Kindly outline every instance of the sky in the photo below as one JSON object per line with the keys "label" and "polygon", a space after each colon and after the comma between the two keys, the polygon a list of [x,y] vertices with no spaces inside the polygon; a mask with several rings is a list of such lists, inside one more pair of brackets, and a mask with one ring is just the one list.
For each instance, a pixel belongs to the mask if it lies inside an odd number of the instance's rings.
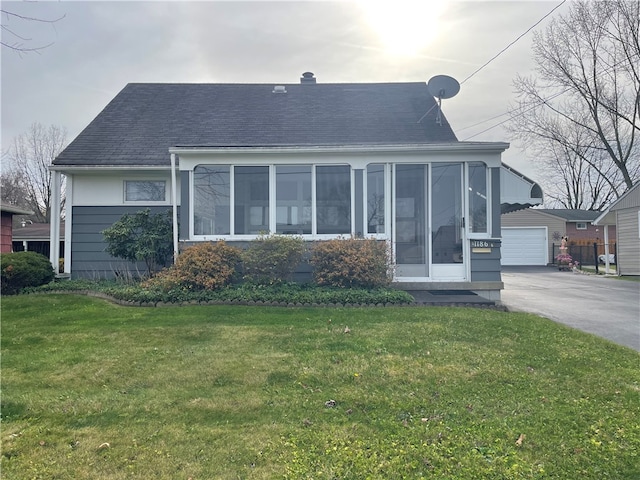
{"label": "sky", "polygon": [[[443,101],[443,111],[460,140],[511,142],[511,148],[502,156],[505,162],[538,182],[541,166],[515,143],[503,126],[492,127],[505,120],[509,105],[516,101],[512,85],[515,75],[535,75],[531,49],[533,30],[525,36],[472,77],[468,77],[562,2],[556,1],[349,0],[335,1],[171,1],[115,1],[1,2],[4,11],[45,21],[31,21],[2,13],[2,42],[32,48],[47,46],[36,52],[18,52],[2,46],[0,54],[2,152],[6,151],[16,136],[27,131],[32,123],[65,127],[71,142],[128,82],[228,83],[298,83],[302,72],[313,71],[319,83],[364,82],[426,82],[435,75],[450,75],[462,83],[459,94]],[[552,17],[566,10],[566,3],[534,29],[541,32]]]}

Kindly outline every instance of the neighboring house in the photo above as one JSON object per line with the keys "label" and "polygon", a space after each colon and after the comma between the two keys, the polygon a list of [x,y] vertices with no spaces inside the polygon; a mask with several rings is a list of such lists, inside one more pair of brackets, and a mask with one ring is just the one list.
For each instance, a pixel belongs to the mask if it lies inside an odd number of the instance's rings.
{"label": "neighboring house", "polygon": [[0,206],[0,216],[1,220],[0,229],[0,253],[8,253],[12,252],[13,230],[13,215],[33,215],[32,211],[12,205],[1,203]]}
{"label": "neighboring house", "polygon": [[[396,264],[395,281],[431,289],[470,290],[496,300],[502,287],[500,268],[500,212],[511,207],[500,204],[501,154],[509,145],[501,142],[459,142],[425,83],[321,84],[307,71],[297,84],[128,84],[53,162],[54,186],[59,191],[61,173],[66,176],[65,229],[65,271],[75,277],[113,276],[116,270],[133,267],[106,254],[101,232],[125,214],[149,208],[154,212],[174,211],[174,251],[197,242],[223,240],[243,246],[262,232],[299,235],[309,242],[357,235],[390,242]],[[531,184],[509,203],[523,205],[541,203],[529,197]],[[51,233],[54,238],[61,226],[52,224]],[[53,207],[60,209],[59,193]]]}
{"label": "neighboring house", "polygon": [[[612,238],[611,230],[615,228],[617,233],[616,255],[617,269],[618,275],[640,275],[640,182],[636,184],[624,194],[593,222],[603,227],[608,238]],[[604,258],[608,258],[608,251]]]}
{"label": "neighboring house", "polygon": [[[604,232],[602,227],[594,225],[595,220],[602,212],[572,209],[540,209],[536,208],[522,210],[502,215],[502,265],[545,265],[553,262],[554,256],[558,251],[562,236],[568,236],[569,244],[574,243],[596,242],[604,244]],[[610,232],[610,238],[613,242],[616,236],[614,227]]]}
{"label": "neighboring house", "polygon": [[[33,251],[49,257],[50,255],[50,224],[46,223],[35,223],[28,221],[16,222],[14,219],[13,238],[13,251]],[[60,252],[64,252],[64,238],[62,234],[64,231],[64,222],[60,222],[61,230],[59,237],[60,241]]]}

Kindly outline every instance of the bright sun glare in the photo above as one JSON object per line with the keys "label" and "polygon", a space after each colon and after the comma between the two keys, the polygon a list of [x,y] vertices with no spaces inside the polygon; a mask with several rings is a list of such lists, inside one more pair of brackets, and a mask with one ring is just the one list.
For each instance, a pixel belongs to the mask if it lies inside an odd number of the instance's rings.
{"label": "bright sun glare", "polygon": [[359,0],[359,4],[364,13],[369,24],[377,35],[383,47],[392,54],[409,56],[416,54],[435,39],[438,33],[441,16],[448,2],[444,0]]}

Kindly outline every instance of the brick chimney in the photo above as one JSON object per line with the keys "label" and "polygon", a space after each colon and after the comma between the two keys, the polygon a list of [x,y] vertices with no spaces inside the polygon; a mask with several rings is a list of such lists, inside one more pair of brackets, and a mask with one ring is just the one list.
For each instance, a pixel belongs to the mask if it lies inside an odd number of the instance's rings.
{"label": "brick chimney", "polygon": [[316,78],[315,78],[313,73],[311,72],[304,72],[301,78],[300,79],[300,83],[303,84],[316,84]]}

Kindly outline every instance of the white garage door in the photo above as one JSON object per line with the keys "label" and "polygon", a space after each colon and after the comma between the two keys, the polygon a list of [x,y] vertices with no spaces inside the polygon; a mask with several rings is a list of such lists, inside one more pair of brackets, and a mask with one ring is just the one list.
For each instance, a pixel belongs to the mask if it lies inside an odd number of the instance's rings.
{"label": "white garage door", "polygon": [[546,265],[548,262],[547,255],[548,257],[547,227],[531,227],[527,228],[519,227],[502,227],[501,265]]}

